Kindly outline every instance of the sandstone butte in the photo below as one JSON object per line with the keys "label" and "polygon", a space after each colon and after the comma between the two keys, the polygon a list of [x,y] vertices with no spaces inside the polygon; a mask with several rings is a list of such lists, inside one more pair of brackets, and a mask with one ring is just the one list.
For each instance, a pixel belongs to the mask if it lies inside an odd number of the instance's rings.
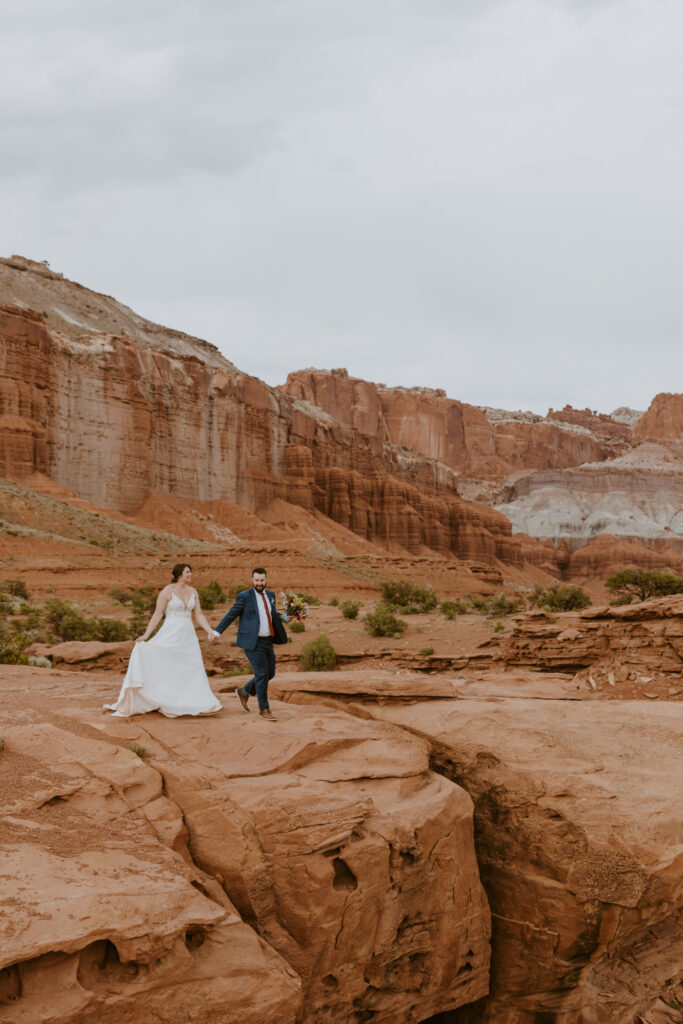
{"label": "sandstone butte", "polygon": [[[415,616],[404,639],[371,639],[330,605],[314,609],[309,627],[332,634],[341,666],[334,673],[299,673],[300,636],[282,653],[272,696],[281,721],[266,736],[231,696],[240,653],[228,645],[205,650],[206,665],[225,710],[210,720],[112,719],[101,712],[117,691],[131,642],[35,645],[53,667],[0,666],[0,1024],[620,1024],[680,1024],[683,1004],[681,696],[683,597],[616,608],[598,604],[579,614],[522,613],[499,633],[478,616]],[[198,576],[242,583],[256,560],[292,589],[375,600],[379,578],[428,580],[443,597],[565,578],[591,584],[622,564],[680,570],[681,395],[657,395],[646,413],[551,409],[547,417],[467,406],[432,390],[384,388],[337,371],[299,371],[279,390],[244,375],[207,342],[149,323],[113,299],[89,291],[33,261],[15,257],[0,262],[0,555],[2,576],[26,580],[36,601],[55,594],[114,617],[111,584],[162,586],[176,557],[190,557]]]}

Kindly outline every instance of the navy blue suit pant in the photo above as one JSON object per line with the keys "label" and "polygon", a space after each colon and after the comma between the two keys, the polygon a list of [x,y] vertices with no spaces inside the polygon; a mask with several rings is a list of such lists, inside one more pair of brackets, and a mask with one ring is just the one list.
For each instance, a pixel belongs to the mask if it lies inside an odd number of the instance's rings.
{"label": "navy blue suit pant", "polygon": [[272,639],[268,637],[258,637],[257,646],[254,650],[244,650],[255,675],[242,688],[243,693],[252,696],[256,694],[259,710],[263,710],[269,707],[267,692],[269,680],[274,677],[276,669],[276,662]]}

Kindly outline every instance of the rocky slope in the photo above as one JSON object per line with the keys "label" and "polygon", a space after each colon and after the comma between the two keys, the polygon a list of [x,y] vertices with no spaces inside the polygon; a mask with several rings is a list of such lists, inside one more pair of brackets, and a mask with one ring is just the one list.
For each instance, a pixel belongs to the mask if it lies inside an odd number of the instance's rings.
{"label": "rocky slope", "polygon": [[[392,726],[356,722],[344,714],[319,708],[293,708],[263,742],[263,723],[234,704],[212,720],[166,720],[155,714],[129,721],[102,717],[101,707],[118,680],[83,682],[83,676],[6,668],[0,683],[4,746],[0,753],[3,878],[13,880],[0,894],[0,1020],[5,1024],[110,1024],[195,1021],[266,1024],[418,1021],[479,999],[488,989],[489,915],[474,852],[471,800],[461,788],[429,770],[427,744]],[[130,749],[132,743],[145,747],[144,759]]]}

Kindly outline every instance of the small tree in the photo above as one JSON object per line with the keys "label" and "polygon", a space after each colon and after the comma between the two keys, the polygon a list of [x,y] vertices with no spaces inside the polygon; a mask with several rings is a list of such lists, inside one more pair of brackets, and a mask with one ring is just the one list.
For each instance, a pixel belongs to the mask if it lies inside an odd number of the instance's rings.
{"label": "small tree", "polygon": [[642,569],[624,568],[606,579],[605,584],[610,591],[617,596],[631,595],[641,602],[650,598],[683,593],[683,577],[665,571],[647,571]]}
{"label": "small tree", "polygon": [[406,622],[394,616],[391,606],[384,602],[380,602],[376,607],[375,611],[364,616],[363,621],[365,628],[369,635],[376,637],[381,636],[389,636],[393,637],[400,636],[404,633],[407,627]]}
{"label": "small tree", "polygon": [[330,671],[335,667],[337,660],[335,651],[327,634],[321,634],[317,637],[303,645],[300,657],[302,668],[306,671]]}

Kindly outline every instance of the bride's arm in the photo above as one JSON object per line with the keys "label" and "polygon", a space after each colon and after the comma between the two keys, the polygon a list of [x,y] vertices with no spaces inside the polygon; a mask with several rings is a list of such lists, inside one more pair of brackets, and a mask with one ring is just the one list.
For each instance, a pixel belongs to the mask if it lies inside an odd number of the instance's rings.
{"label": "bride's arm", "polygon": [[206,631],[209,640],[213,640],[213,629],[208,622],[201,607],[199,595],[196,589],[194,590],[195,596],[194,616],[198,625]]}
{"label": "bride's arm", "polygon": [[157,599],[156,607],[144,634],[136,638],[135,643],[142,641],[145,642],[154,631],[164,615],[164,612],[172,593],[170,586],[166,586],[160,593]]}

